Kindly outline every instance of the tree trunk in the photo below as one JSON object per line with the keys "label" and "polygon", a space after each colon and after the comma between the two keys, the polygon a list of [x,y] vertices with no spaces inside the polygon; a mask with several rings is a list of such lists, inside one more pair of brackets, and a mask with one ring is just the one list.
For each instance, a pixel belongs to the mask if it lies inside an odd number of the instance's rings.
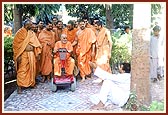
{"label": "tree trunk", "polygon": [[18,9],[15,3],[14,5],[13,13],[14,15],[14,32],[15,34],[18,30],[19,29],[21,28],[22,24],[22,15],[21,10]]}
{"label": "tree trunk", "polygon": [[112,9],[112,5],[106,4],[105,3],[106,13],[106,27],[111,31],[113,27],[113,19],[111,11]]}
{"label": "tree trunk", "polygon": [[151,15],[151,6],[152,5],[144,3],[146,4],[134,4],[133,24],[133,37],[132,41],[133,45],[132,50],[131,71],[132,76],[131,79],[131,90],[136,92],[138,100],[141,104],[146,104],[146,105],[150,104],[151,100],[150,89],[150,64],[149,51],[150,33]]}

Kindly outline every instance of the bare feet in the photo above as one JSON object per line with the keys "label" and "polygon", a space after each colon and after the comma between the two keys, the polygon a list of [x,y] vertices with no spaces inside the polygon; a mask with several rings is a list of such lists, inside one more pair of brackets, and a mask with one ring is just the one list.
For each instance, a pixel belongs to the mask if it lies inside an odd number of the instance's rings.
{"label": "bare feet", "polygon": [[160,82],[161,80],[161,76],[159,75],[158,74],[157,78]]}
{"label": "bare feet", "polygon": [[73,73],[76,77],[79,73],[79,70],[77,66],[75,65]]}
{"label": "bare feet", "polygon": [[51,76],[47,76],[47,81],[50,82],[51,82],[50,77]]}
{"label": "bare feet", "polygon": [[37,88],[37,85],[33,85],[35,86],[30,86],[30,88],[35,89]]}
{"label": "bare feet", "polygon": [[93,106],[89,109],[97,110],[104,109],[104,105],[101,101],[96,105]]}
{"label": "bare feet", "polygon": [[98,68],[96,67],[98,66],[94,63],[90,61],[89,60],[89,65],[94,69]]}
{"label": "bare feet", "polygon": [[18,94],[22,94],[21,87],[19,85],[17,91]]}
{"label": "bare feet", "polygon": [[153,78],[152,81],[154,83],[155,83],[159,80],[157,78]]}
{"label": "bare feet", "polygon": [[85,77],[83,77],[81,81],[82,82],[84,82],[85,81]]}
{"label": "bare feet", "polygon": [[41,82],[44,83],[45,81],[45,77],[44,75]]}
{"label": "bare feet", "polygon": [[86,75],[87,80],[88,79],[91,79],[92,77],[92,75],[90,74],[88,75]]}

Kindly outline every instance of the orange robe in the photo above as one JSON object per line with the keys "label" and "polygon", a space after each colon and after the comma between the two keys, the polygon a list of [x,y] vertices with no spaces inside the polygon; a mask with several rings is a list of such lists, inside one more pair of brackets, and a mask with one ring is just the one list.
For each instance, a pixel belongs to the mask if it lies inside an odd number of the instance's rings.
{"label": "orange robe", "polygon": [[[36,76],[37,78],[40,73],[40,60],[37,60],[36,65],[37,73],[36,71]],[[37,29],[39,30],[35,33],[37,37],[37,39],[39,35],[42,30]]]}
{"label": "orange robe", "polygon": [[[37,78],[40,73],[40,60],[37,59],[36,62],[36,76]],[[34,32],[37,38],[38,38],[39,33],[38,32],[36,33]]]}
{"label": "orange robe", "polygon": [[95,43],[96,41],[96,37],[94,32],[89,28],[85,28],[84,30],[79,30],[77,33],[77,39],[78,43],[76,51],[77,56],[78,66],[80,71],[80,75],[82,78],[91,73],[91,69],[88,63],[90,60],[91,62],[91,49],[92,43]]}
{"label": "orange robe", "polygon": [[97,39],[96,51],[96,55],[95,60],[97,64],[100,67],[104,70],[108,72],[111,72],[111,68],[109,62],[109,61],[111,57],[111,54],[110,43],[112,47],[112,41],[110,35],[110,31],[109,31],[105,28],[104,27],[98,32],[96,32],[96,37],[97,35],[96,39]]}
{"label": "orange robe", "polygon": [[[50,31],[48,31],[45,29],[43,30],[42,30],[38,37],[39,40],[42,46],[42,51],[40,61],[40,70],[42,75],[49,75],[52,71],[52,48],[54,48],[55,39],[55,35],[54,32]],[[47,45],[49,43],[52,45]]]}
{"label": "orange robe", "polygon": [[36,32],[37,39],[42,30],[38,29],[37,34]]}
{"label": "orange robe", "polygon": [[93,27],[89,22],[86,26],[86,28],[92,28]]}
{"label": "orange robe", "polygon": [[[29,87],[29,86],[33,86],[35,85],[36,67],[36,58],[41,52],[41,46],[34,32],[30,30],[28,31],[24,28],[22,26],[22,28],[18,30],[14,38],[13,43],[13,48],[14,56],[13,56],[15,63],[15,65],[17,73],[17,82],[18,86]],[[28,51],[30,52],[25,51],[25,49],[28,44],[33,46],[34,47],[34,51]],[[20,55],[21,57],[21,62],[19,65],[16,60]]]}
{"label": "orange robe", "polygon": [[[96,30],[94,26],[92,25],[91,24],[91,28],[94,33],[96,33]],[[90,61],[95,62],[95,57],[96,55],[92,58],[92,60]],[[94,53],[96,54],[96,50],[97,50],[95,46],[95,50]],[[96,46],[96,43],[95,44]]]}
{"label": "orange robe", "polygon": [[62,32],[63,31],[57,28],[53,28],[53,32],[55,33],[55,42],[60,41],[61,36]]}
{"label": "orange robe", "polygon": [[[68,75],[72,75],[73,73],[74,68],[75,64],[75,62],[73,58],[71,58],[69,53],[67,53],[66,58],[65,66],[65,70]],[[54,75],[56,75],[60,76],[61,74],[61,63],[60,58],[57,52],[56,55],[54,57]],[[72,44],[68,41],[66,44],[64,44],[60,41],[59,41],[55,43],[54,51],[56,51],[60,48],[66,48],[68,52],[72,52],[73,50]]]}

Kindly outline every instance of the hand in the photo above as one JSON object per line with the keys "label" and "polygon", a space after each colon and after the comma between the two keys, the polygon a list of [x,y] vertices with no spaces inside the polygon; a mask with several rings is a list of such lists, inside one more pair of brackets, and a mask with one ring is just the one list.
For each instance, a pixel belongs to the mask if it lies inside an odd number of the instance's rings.
{"label": "hand", "polygon": [[111,54],[109,54],[108,57],[109,60],[111,58]]}
{"label": "hand", "polygon": [[38,55],[37,58],[38,62],[40,59],[40,55]]}
{"label": "hand", "polygon": [[72,50],[67,50],[67,53],[70,53],[71,51]]}
{"label": "hand", "polygon": [[82,53],[79,54],[81,58],[83,55]]}
{"label": "hand", "polygon": [[20,64],[22,59],[21,56],[19,56],[16,61],[18,61],[16,62]]}
{"label": "hand", "polygon": [[34,49],[34,47],[33,46],[28,44],[25,49],[25,51],[33,51]]}
{"label": "hand", "polygon": [[58,51],[59,50],[53,50],[53,54],[56,54]]}
{"label": "hand", "polygon": [[94,57],[95,55],[95,53],[93,51],[91,54],[91,57]]}

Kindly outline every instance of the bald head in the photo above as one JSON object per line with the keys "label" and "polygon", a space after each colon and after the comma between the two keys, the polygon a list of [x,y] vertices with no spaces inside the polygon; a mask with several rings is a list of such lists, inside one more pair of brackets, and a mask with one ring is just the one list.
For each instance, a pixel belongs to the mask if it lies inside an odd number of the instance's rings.
{"label": "bald head", "polygon": [[25,29],[28,30],[30,30],[32,26],[32,21],[30,19],[26,19],[23,24]]}

